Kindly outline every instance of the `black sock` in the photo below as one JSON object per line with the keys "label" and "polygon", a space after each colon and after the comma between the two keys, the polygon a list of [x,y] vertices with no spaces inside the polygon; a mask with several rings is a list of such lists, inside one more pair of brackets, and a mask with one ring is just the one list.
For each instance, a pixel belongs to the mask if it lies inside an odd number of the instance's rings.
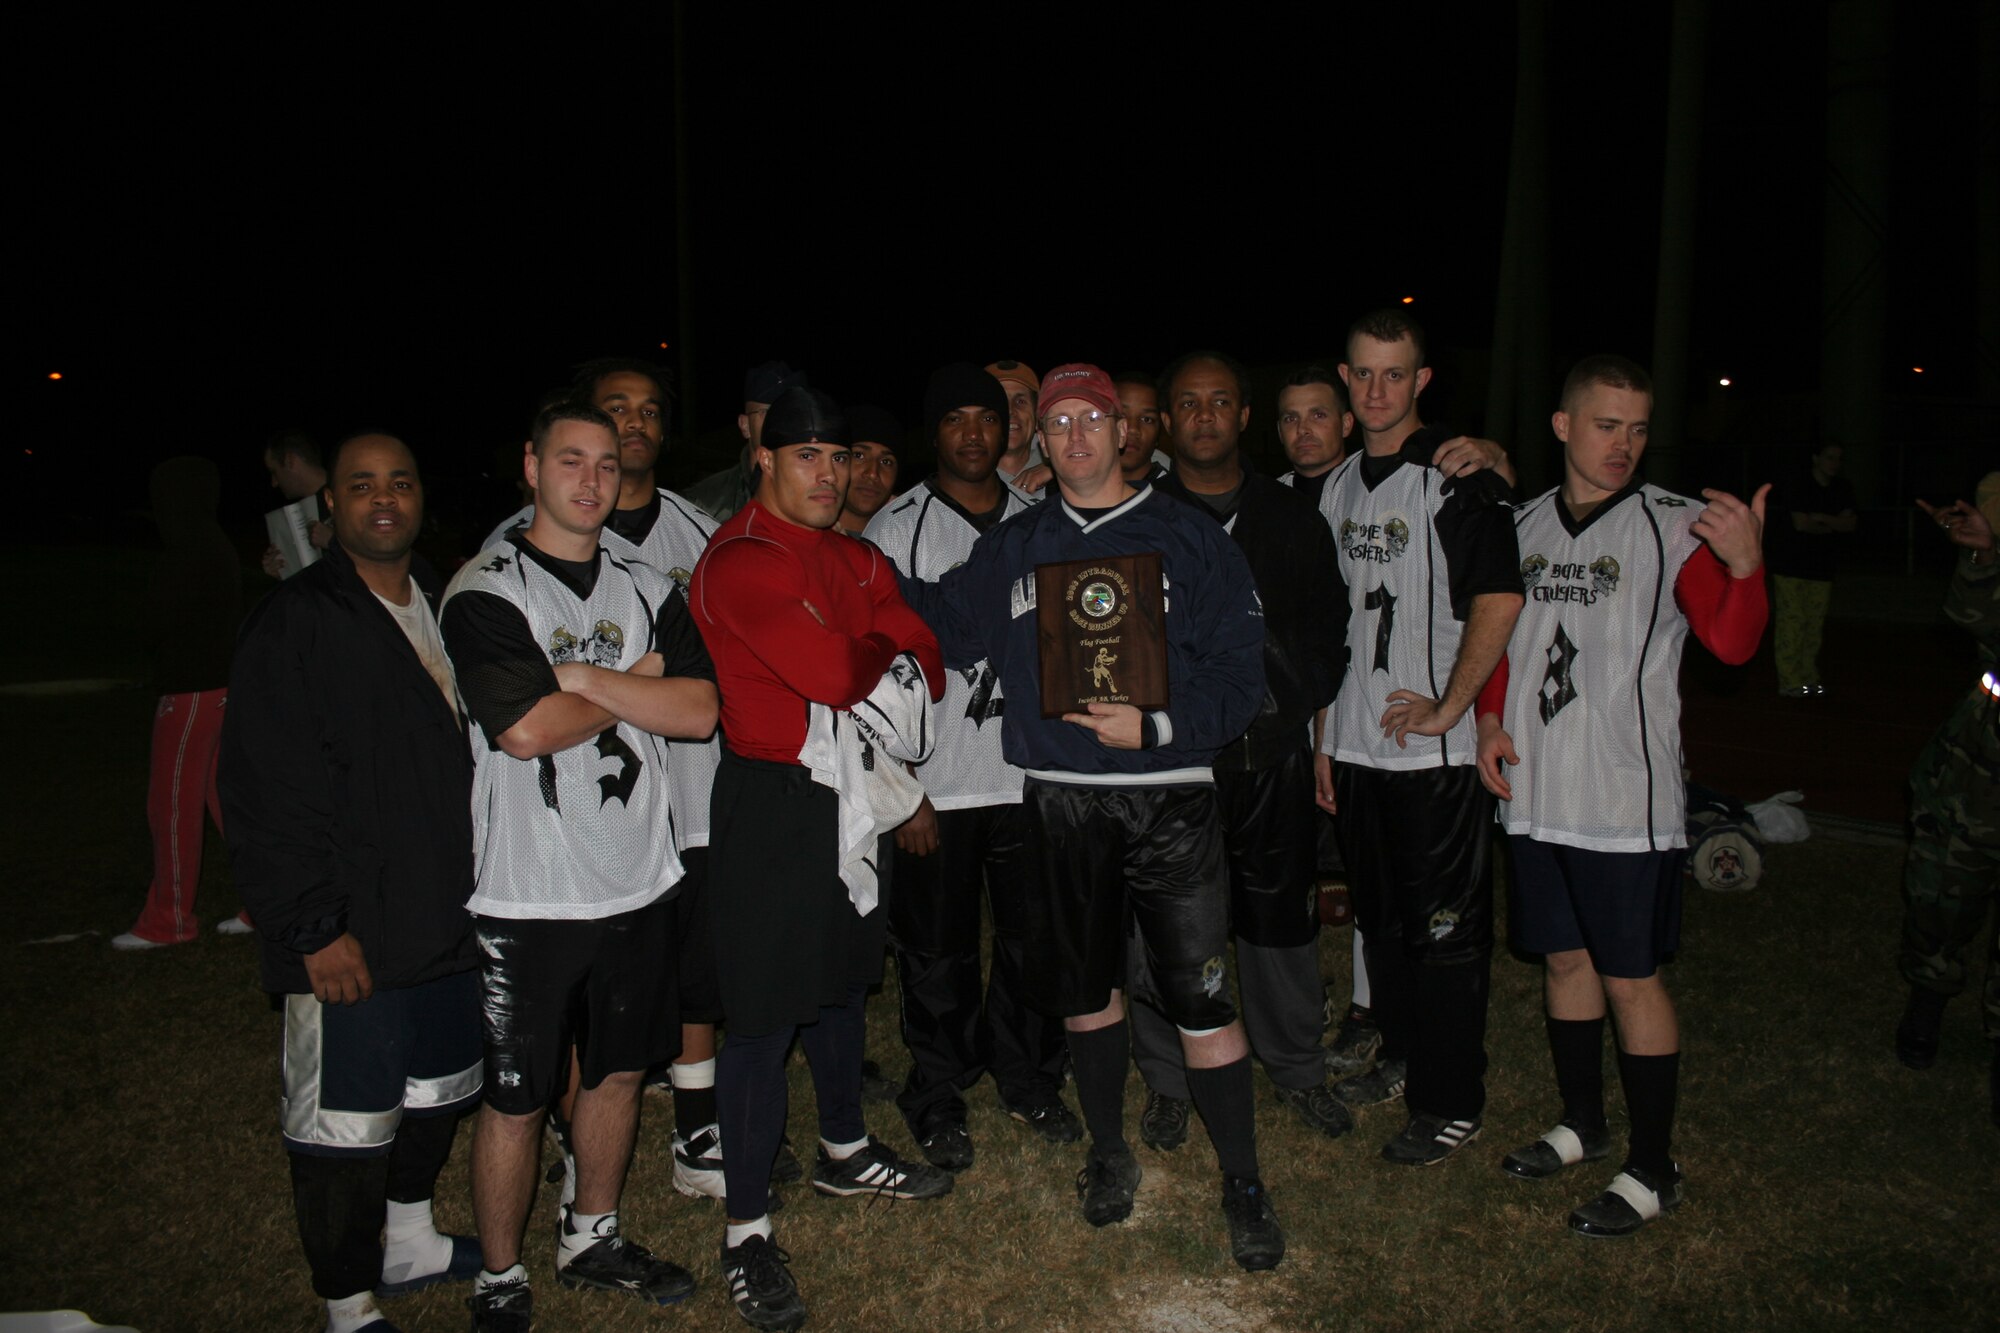
{"label": "black sock", "polygon": [[677,1086],[672,1088],[675,1128],[685,1139],[711,1124],[717,1123],[718,1115],[715,1087],[711,1085],[703,1088],[685,1088]]}
{"label": "black sock", "polygon": [[1067,1032],[1080,1110],[1093,1141],[1093,1153],[1100,1156],[1130,1149],[1123,1135],[1124,1088],[1130,1060],[1129,1024],[1123,1019],[1104,1028]]}
{"label": "black sock", "polygon": [[1620,1050],[1617,1057],[1631,1128],[1628,1163],[1668,1181],[1676,1175],[1670,1151],[1671,1128],[1676,1105],[1679,1053],[1649,1056],[1632,1055]]}
{"label": "black sock", "polygon": [[1254,1097],[1249,1055],[1220,1067],[1186,1069],[1189,1091],[1211,1138],[1223,1175],[1255,1179],[1260,1177],[1254,1133]]}
{"label": "black sock", "polygon": [[1545,1020],[1557,1086],[1562,1102],[1562,1121],[1579,1130],[1602,1131],[1606,1126],[1602,1056],[1602,1042],[1605,1019],[1600,1016],[1590,1020],[1561,1020],[1549,1016]]}

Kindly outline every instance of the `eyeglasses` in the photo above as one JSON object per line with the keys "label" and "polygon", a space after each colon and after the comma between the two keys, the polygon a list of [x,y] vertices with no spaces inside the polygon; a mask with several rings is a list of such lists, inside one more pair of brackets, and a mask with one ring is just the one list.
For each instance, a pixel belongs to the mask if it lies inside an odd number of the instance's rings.
{"label": "eyeglasses", "polygon": [[1043,435],[1050,437],[1065,437],[1075,428],[1081,428],[1084,433],[1093,435],[1101,434],[1115,417],[1094,409],[1082,415],[1056,414],[1042,418],[1040,424]]}

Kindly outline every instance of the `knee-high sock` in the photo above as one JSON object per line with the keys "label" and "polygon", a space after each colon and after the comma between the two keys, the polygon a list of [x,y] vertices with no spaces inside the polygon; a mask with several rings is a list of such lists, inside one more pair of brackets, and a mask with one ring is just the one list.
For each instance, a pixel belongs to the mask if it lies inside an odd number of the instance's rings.
{"label": "knee-high sock", "polygon": [[717,1096],[723,1148],[727,1217],[747,1221],[764,1216],[768,1209],[770,1169],[784,1132],[787,1104],[784,1064],[794,1030],[786,1027],[776,1032],[752,1037],[729,1034],[718,1055]]}
{"label": "knee-high sock", "polygon": [[1649,1056],[1632,1055],[1620,1050],[1617,1058],[1632,1129],[1627,1163],[1659,1176],[1671,1178],[1676,1170],[1670,1151],[1671,1129],[1676,1106],[1679,1053]]}
{"label": "knee-high sock", "polygon": [[1130,1148],[1123,1135],[1124,1087],[1130,1055],[1129,1030],[1125,1019],[1112,1025],[1088,1031],[1070,1031],[1067,1036],[1072,1055],[1080,1109],[1093,1140],[1093,1151],[1101,1155]]}
{"label": "knee-high sock", "polygon": [[1605,1019],[1601,1016],[1588,1020],[1562,1020],[1547,1016],[1545,1021],[1557,1085],[1562,1103],[1562,1121],[1580,1129],[1602,1130],[1605,1126],[1602,1048]]}
{"label": "knee-high sock", "polygon": [[373,1290],[382,1273],[381,1233],[386,1213],[385,1194],[388,1158],[384,1156],[361,1158],[324,1156],[295,1152],[289,1154],[299,1234],[312,1276],[313,1291],[329,1301]]}
{"label": "knee-high sock", "polygon": [[1254,1098],[1250,1059],[1247,1055],[1225,1065],[1208,1068],[1188,1068],[1187,1079],[1192,1096],[1210,1136],[1222,1173],[1230,1177],[1259,1178],[1254,1126]]}

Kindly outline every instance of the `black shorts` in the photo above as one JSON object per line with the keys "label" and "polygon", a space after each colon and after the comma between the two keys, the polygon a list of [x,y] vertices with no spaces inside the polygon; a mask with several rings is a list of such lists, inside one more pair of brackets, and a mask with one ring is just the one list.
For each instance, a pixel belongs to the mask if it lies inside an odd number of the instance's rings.
{"label": "black shorts", "polygon": [[566,1084],[572,1042],[578,1053],[583,1087],[596,1088],[611,1074],[641,1071],[673,1058],[680,1049],[672,899],[660,899],[638,909],[598,920],[513,919],[488,916],[475,918],[475,933],[482,957],[487,1102],[506,1115],[526,1115],[543,1109]]}
{"label": "black shorts", "polygon": [[1263,770],[1216,772],[1220,820],[1226,844],[1231,891],[1231,927],[1235,936],[1254,945],[1277,948],[1302,946],[1316,940],[1320,924],[1315,866],[1320,813],[1314,801],[1311,752],[1302,747],[1281,762]]}
{"label": "black shorts", "polygon": [[479,973],[468,971],[412,987],[376,990],[369,999],[353,1005],[324,1004],[308,993],[285,996],[282,1129],[288,1151],[323,1156],[381,1156],[391,1151],[401,1118],[463,1113],[477,1104],[481,1093],[484,1045],[479,1012]]}
{"label": "black shorts", "polygon": [[938,850],[923,856],[894,852],[894,889],[889,901],[889,931],[896,948],[911,954],[937,956],[978,953],[982,924],[982,891],[991,900],[995,937],[1019,938],[1021,903],[1034,860],[1025,839],[1025,816],[1019,802],[937,811]]}
{"label": "black shorts", "polygon": [[724,1012],[733,1035],[761,1036],[818,1021],[821,1006],[844,1003],[855,985],[874,985],[882,978],[888,909],[880,904],[864,918],[855,910],[838,870],[838,795],[800,766],[740,757],[724,746],[712,791],[708,894],[716,973]]}
{"label": "black shorts", "polygon": [[1135,928],[1157,994],[1149,997],[1182,1030],[1203,1031],[1225,1026],[1236,1017],[1227,982],[1228,894],[1224,851],[1214,786],[1071,786],[1028,779],[1023,793],[1029,843],[1039,856],[1039,869],[1029,888],[1024,935],[1023,979],[1026,1002],[1042,1012],[1063,1018],[1101,1012],[1125,979],[1128,923]]}
{"label": "black shorts", "polygon": [[1399,941],[1408,952],[1438,966],[1467,962],[1490,955],[1494,937],[1490,847],[1495,800],[1480,783],[1473,765],[1441,766],[1407,770],[1386,770],[1335,762],[1334,776],[1341,845],[1358,927],[1373,947]]}
{"label": "black shorts", "polygon": [[680,855],[685,871],[672,902],[677,953],[680,1021],[684,1024],[718,1024],[724,1016],[715,974],[708,891],[709,855],[706,846],[682,850]]}
{"label": "black shorts", "polygon": [[1652,976],[1663,961],[1678,949],[1683,895],[1682,850],[1609,853],[1544,842],[1525,836],[1511,836],[1513,875],[1510,885],[1510,926],[1516,948],[1539,955],[1585,949],[1599,975],[1634,979]]}

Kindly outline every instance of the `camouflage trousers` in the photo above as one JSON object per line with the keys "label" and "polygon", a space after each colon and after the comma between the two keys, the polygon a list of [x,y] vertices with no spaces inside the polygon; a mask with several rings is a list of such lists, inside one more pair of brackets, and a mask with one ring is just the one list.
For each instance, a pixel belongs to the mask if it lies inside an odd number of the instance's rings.
{"label": "camouflage trousers", "polygon": [[[1985,927],[2000,880],[2000,704],[1977,691],[1960,703],[1918,757],[1911,774],[1913,840],[1905,861],[1905,911],[1898,959],[1899,971],[1909,983],[1950,997],[1966,986],[1964,955]],[[1989,940],[1989,961],[1984,989],[1984,1026],[1987,1037],[2000,1041],[2000,932]]]}
{"label": "camouflage trousers", "polygon": [[1775,608],[1774,639],[1775,666],[1781,688],[1805,687],[1820,684],[1818,659],[1832,585],[1830,581],[1803,579],[1773,574]]}

